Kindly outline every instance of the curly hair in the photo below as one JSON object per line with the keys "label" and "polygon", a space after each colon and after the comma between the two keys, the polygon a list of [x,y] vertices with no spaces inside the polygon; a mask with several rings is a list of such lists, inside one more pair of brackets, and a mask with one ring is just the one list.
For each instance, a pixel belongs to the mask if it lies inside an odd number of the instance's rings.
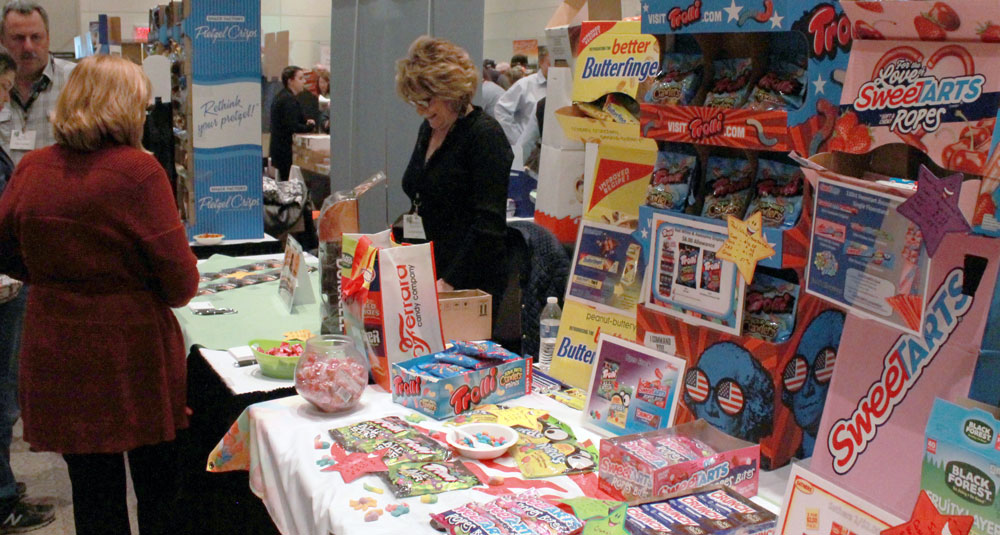
{"label": "curly hair", "polygon": [[396,68],[396,91],[403,100],[412,103],[429,100],[436,97],[450,102],[456,111],[463,110],[470,104],[479,84],[477,69],[465,50],[449,41],[422,35],[411,44],[407,56],[397,61]]}

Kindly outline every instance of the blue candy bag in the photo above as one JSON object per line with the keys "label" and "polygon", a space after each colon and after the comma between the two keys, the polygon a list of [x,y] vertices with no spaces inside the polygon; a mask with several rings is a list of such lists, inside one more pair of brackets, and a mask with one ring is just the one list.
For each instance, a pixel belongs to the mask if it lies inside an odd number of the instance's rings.
{"label": "blue candy bag", "polygon": [[763,225],[767,227],[776,227],[784,229],[792,228],[796,223],[801,212],[805,176],[799,166],[770,160],[760,159],[758,163],[757,179],[755,183],[755,194],[748,207],[747,213],[752,214],[757,211],[762,212]]}

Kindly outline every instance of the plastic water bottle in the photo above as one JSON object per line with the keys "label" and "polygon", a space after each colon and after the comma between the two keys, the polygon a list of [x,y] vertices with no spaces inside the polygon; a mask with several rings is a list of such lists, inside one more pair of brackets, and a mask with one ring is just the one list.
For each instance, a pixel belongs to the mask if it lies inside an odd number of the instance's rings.
{"label": "plastic water bottle", "polygon": [[539,341],[540,341],[539,352],[539,365],[545,372],[549,369],[555,348],[561,315],[561,310],[558,304],[557,298],[551,296],[547,298],[547,304],[543,309],[540,316]]}

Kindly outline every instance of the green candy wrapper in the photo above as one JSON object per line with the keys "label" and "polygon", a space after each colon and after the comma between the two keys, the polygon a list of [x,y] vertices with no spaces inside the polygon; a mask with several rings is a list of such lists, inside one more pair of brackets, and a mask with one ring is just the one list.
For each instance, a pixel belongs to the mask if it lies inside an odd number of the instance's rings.
{"label": "green candy wrapper", "polygon": [[481,484],[478,478],[460,462],[405,462],[390,466],[388,471],[383,477],[386,483],[397,498],[434,494],[473,487]]}
{"label": "green candy wrapper", "polygon": [[376,440],[392,438],[411,437],[418,434],[408,423],[395,415],[383,418],[364,421],[330,430],[329,434],[345,451],[354,452],[370,452],[375,450],[371,448],[370,443]]}
{"label": "green candy wrapper", "polygon": [[451,456],[450,451],[436,441],[422,434],[417,434],[410,437],[379,439],[362,445],[363,451],[370,452],[381,450],[385,450],[382,458],[387,466],[405,462],[418,462],[445,461]]}

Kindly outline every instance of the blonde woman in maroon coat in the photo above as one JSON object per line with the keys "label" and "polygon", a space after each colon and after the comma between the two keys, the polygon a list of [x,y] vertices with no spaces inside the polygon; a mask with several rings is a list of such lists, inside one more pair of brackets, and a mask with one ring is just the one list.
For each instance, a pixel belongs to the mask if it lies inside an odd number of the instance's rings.
{"label": "blonde woman in maroon coat", "polygon": [[119,57],[97,56],[84,59],[75,67],[56,105],[53,123],[56,145],[33,151],[22,159],[0,201],[0,270],[31,284],[20,354],[20,395],[25,439],[36,450],[62,453],[70,471],[77,534],[128,534],[124,451],[127,455],[137,499],[141,534],[175,533],[172,522],[183,515],[173,508],[178,488],[173,481],[176,431],[187,426],[185,349],[182,334],[170,308],[185,305],[197,292],[198,274],[165,172],[140,143],[150,84],[140,67]]}

